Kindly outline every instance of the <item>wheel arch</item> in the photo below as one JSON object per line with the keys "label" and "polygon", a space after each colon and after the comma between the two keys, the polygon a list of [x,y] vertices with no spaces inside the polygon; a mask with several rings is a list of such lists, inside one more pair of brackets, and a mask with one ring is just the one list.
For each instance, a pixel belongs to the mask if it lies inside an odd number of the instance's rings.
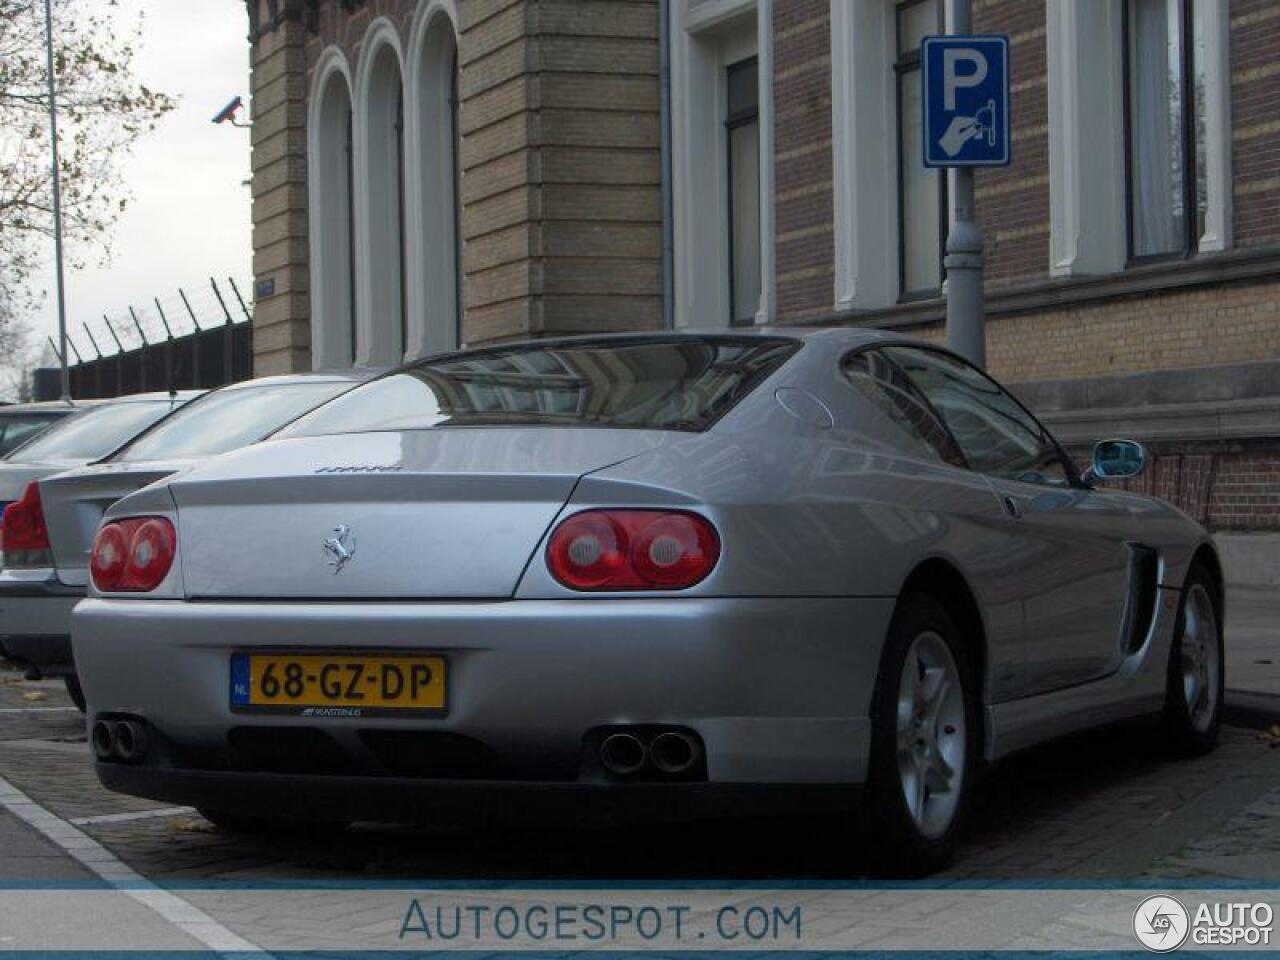
{"label": "wheel arch", "polygon": [[[1198,567],[1204,568],[1211,578],[1213,587],[1212,597],[1220,626],[1225,621],[1225,580],[1220,559],[1216,549],[1211,542],[1206,541],[1200,544],[1195,551],[1187,568],[1187,577]],[[1184,579],[1184,589],[1186,584]]]}
{"label": "wheel arch", "polygon": [[979,684],[980,706],[986,703],[988,686],[987,668],[988,662],[987,637],[983,616],[974,591],[958,568],[945,558],[933,557],[918,564],[906,578],[898,594],[899,607],[905,597],[913,593],[925,594],[941,604],[960,629],[973,662]]}

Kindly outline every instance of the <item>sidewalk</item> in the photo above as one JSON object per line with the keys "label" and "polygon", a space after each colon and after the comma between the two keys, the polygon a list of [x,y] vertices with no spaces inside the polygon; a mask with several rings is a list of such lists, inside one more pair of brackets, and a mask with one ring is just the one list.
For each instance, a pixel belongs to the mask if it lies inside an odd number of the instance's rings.
{"label": "sidewalk", "polygon": [[1228,588],[1226,627],[1226,708],[1237,721],[1248,718],[1253,726],[1280,723],[1280,589],[1263,587]]}

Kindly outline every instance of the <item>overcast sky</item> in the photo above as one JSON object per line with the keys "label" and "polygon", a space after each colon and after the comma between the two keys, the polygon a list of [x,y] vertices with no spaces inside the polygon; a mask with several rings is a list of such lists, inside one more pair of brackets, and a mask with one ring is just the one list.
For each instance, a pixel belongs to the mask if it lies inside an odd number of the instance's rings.
{"label": "overcast sky", "polygon": [[[93,266],[67,275],[68,329],[84,358],[93,356],[81,324],[87,320],[104,353],[115,351],[101,316],[128,321],[128,306],[138,308],[149,331],[158,327],[153,298],[159,297],[171,321],[183,331],[191,328],[176,292],[185,287],[202,322],[213,323],[217,309],[208,278],[234,276],[247,300],[251,294],[251,234],[249,177],[250,169],[249,131],[211,123],[212,116],[237,93],[249,101],[247,21],[243,0],[120,0],[121,24],[133,24],[143,12],[143,43],[136,63],[139,80],[178,98],[178,105],[151,135],[143,139],[123,170],[135,199],[114,230],[113,257],[106,267]],[[57,334],[51,251],[50,269],[43,285],[50,293],[37,321],[39,335]],[[76,0],[106,9],[107,0]]]}

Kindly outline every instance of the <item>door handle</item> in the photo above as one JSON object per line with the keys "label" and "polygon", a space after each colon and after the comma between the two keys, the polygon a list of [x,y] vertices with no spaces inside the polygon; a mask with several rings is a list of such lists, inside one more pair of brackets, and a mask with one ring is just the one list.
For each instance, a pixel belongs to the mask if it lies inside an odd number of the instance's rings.
{"label": "door handle", "polygon": [[1021,519],[1022,515],[1022,509],[1016,500],[1011,496],[1005,495],[1002,500],[1005,510],[1012,519]]}

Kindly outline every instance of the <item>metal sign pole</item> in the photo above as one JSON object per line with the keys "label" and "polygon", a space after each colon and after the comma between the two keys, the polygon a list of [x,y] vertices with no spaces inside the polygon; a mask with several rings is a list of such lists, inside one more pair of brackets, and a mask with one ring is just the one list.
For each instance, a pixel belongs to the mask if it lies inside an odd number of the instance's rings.
{"label": "metal sign pole", "polygon": [[71,396],[69,369],[67,359],[68,336],[66,322],[65,290],[60,171],[52,27],[51,0],[45,0],[47,80],[51,153],[52,192],[55,248],[58,321],[61,346],[61,399],[66,402]]}
{"label": "metal sign pole", "polygon": [[[984,237],[975,211],[974,170],[970,167],[958,167],[953,170],[952,181],[954,219],[951,224],[946,246],[947,309],[946,316],[948,346],[980,368],[986,367],[984,287]],[[953,0],[951,35],[968,35],[972,25],[970,0]]]}

